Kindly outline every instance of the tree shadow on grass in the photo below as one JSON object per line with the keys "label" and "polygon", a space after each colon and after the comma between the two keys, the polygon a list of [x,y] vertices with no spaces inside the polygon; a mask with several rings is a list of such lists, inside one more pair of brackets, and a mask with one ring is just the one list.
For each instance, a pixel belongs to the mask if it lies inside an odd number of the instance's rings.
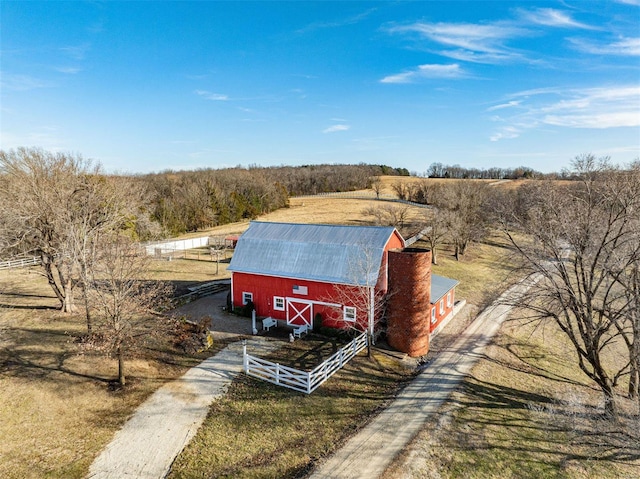
{"label": "tree shadow on grass", "polygon": [[63,378],[72,377],[86,379],[103,383],[109,383],[112,378],[107,378],[92,374],[83,373],[69,368],[65,366],[65,361],[76,356],[76,353],[71,351],[63,351],[54,353],[49,351],[28,351],[17,349],[0,351],[0,374],[10,376],[42,381],[49,381],[62,383],[67,380]]}
{"label": "tree shadow on grass", "polygon": [[57,300],[57,297],[54,295],[43,295],[39,294],[23,293],[16,293],[3,291],[1,296],[23,297],[43,298],[48,299],[52,299]]}
{"label": "tree shadow on grass", "polygon": [[567,461],[608,461],[613,463],[628,464],[640,460],[640,435],[637,416],[616,421],[603,417],[601,410],[580,404],[557,401],[546,396],[508,386],[490,383],[472,376],[465,379],[461,387],[463,393],[455,400],[457,427],[450,431],[450,437],[447,443],[456,448],[477,454],[483,450],[513,455],[514,462],[530,463],[532,470],[540,471],[548,467],[557,470],[558,465]]}
{"label": "tree shadow on grass", "polygon": [[304,370],[311,370],[320,364],[338,351],[339,347],[338,341],[334,338],[318,340],[313,342],[314,346],[298,355],[294,357],[292,363],[293,367]]}
{"label": "tree shadow on grass", "polygon": [[498,365],[515,371],[532,375],[552,381],[578,386],[582,386],[585,384],[552,371],[551,368],[545,368],[540,366],[541,360],[554,360],[561,361],[561,358],[555,358],[549,353],[544,353],[534,344],[509,338],[508,340],[493,343],[494,346],[503,350],[505,354],[498,354],[493,356],[508,356],[507,361],[484,355],[485,360]]}
{"label": "tree shadow on grass", "polygon": [[67,360],[77,357],[78,353],[71,343],[75,343],[75,336],[60,329],[34,328],[12,328],[7,336],[11,344],[4,348],[0,349],[0,374],[10,376],[42,381],[64,382],[64,377],[71,377],[88,379],[107,384],[111,378],[105,378],[99,375],[80,372],[66,366]]}
{"label": "tree shadow on grass", "polygon": [[59,306],[41,305],[17,305],[2,303],[0,303],[0,309],[11,310],[60,310]]}

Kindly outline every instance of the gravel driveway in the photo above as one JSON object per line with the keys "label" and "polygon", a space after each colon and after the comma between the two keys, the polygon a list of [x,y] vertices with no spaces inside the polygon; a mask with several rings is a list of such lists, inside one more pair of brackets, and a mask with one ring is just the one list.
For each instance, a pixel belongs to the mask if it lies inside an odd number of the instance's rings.
{"label": "gravel driveway", "polygon": [[214,339],[232,339],[239,336],[252,335],[251,320],[228,313],[225,309],[228,290],[211,296],[207,296],[182,306],[174,310],[174,316],[183,316],[192,321],[196,321],[208,316],[212,318],[212,325],[210,329],[213,331]]}

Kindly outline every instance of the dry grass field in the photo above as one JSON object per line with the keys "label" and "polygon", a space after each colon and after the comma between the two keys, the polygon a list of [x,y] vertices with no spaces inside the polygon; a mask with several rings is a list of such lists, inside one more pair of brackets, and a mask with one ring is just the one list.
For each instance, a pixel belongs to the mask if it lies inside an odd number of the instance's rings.
{"label": "dry grass field", "polygon": [[[377,350],[371,360],[361,353],[311,395],[300,393],[265,382],[242,376],[232,383],[226,396],[212,405],[208,416],[196,436],[174,462],[169,478],[219,477],[238,478],[298,478],[318,459],[334,450],[358,427],[390,398],[402,383],[411,377],[412,372],[393,357]],[[323,353],[316,351],[318,342],[303,340],[287,346],[269,357],[275,361],[300,367],[319,361]]]}
{"label": "dry grass field", "polygon": [[126,361],[130,384],[124,391],[113,390],[109,385],[117,375],[117,362],[98,354],[80,352],[76,339],[86,331],[83,317],[59,313],[56,309],[57,301],[44,278],[37,273],[37,268],[0,271],[0,439],[0,477],[20,479],[33,478],[79,478],[85,475],[91,462],[140,403],[164,382],[174,379],[206,357],[202,354],[190,356],[161,341],[152,344],[136,358]]}
{"label": "dry grass field", "polygon": [[618,397],[623,411],[619,424],[602,418],[602,397],[577,367],[571,344],[551,326],[537,327],[516,314],[513,319],[504,325],[480,361],[437,418],[430,422],[385,475],[383,479],[451,479],[463,477],[473,479],[536,479],[540,478],[605,479],[640,477],[640,422],[637,403]]}
{"label": "dry grass field", "polygon": [[[0,405],[0,478],[79,478],[85,475],[91,462],[138,405],[165,381],[173,379],[203,359],[204,355],[187,356],[166,344],[159,344],[127,363],[130,385],[123,391],[113,391],[109,386],[117,371],[115,361],[97,354],[81,353],[76,340],[86,331],[83,316],[63,315],[56,310],[57,301],[38,268],[0,271]],[[272,213],[260,219],[270,221],[337,223],[358,223],[361,211],[370,202],[353,200],[294,200],[290,208]],[[154,262],[149,279],[169,280],[178,285],[188,285],[227,276],[225,262],[221,262],[219,274],[214,275],[216,266],[204,251],[189,251],[187,258]],[[205,234],[225,235],[240,233],[248,226],[248,222],[222,226],[206,232],[193,233],[190,237]]]}

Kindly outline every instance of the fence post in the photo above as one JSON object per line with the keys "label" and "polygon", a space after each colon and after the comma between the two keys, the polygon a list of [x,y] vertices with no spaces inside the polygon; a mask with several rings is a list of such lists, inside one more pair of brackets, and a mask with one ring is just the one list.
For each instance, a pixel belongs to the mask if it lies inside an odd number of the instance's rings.
{"label": "fence post", "polygon": [[251,313],[252,315],[252,334],[255,335],[258,333],[256,325],[256,311],[254,308]]}
{"label": "fence post", "polygon": [[276,377],[275,375],[276,384],[279,384],[280,367],[279,363],[276,363]]}
{"label": "fence post", "polygon": [[243,340],[243,368],[245,373],[249,372],[248,371],[248,362],[247,351],[246,340]]}
{"label": "fence post", "polygon": [[311,392],[311,372],[307,372],[307,394],[310,394]]}
{"label": "fence post", "polygon": [[341,369],[343,366],[343,350],[342,347],[339,351],[339,365]]}

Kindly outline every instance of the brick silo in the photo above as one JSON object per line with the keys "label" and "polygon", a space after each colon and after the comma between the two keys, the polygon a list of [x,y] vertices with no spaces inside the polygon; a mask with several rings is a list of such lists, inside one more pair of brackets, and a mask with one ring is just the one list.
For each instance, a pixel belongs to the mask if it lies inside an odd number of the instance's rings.
{"label": "brick silo", "polygon": [[431,251],[427,249],[415,248],[406,248],[402,250],[389,251],[388,259],[389,277],[389,295],[387,314],[387,338],[390,346],[413,357],[425,355],[429,349],[431,270]]}

